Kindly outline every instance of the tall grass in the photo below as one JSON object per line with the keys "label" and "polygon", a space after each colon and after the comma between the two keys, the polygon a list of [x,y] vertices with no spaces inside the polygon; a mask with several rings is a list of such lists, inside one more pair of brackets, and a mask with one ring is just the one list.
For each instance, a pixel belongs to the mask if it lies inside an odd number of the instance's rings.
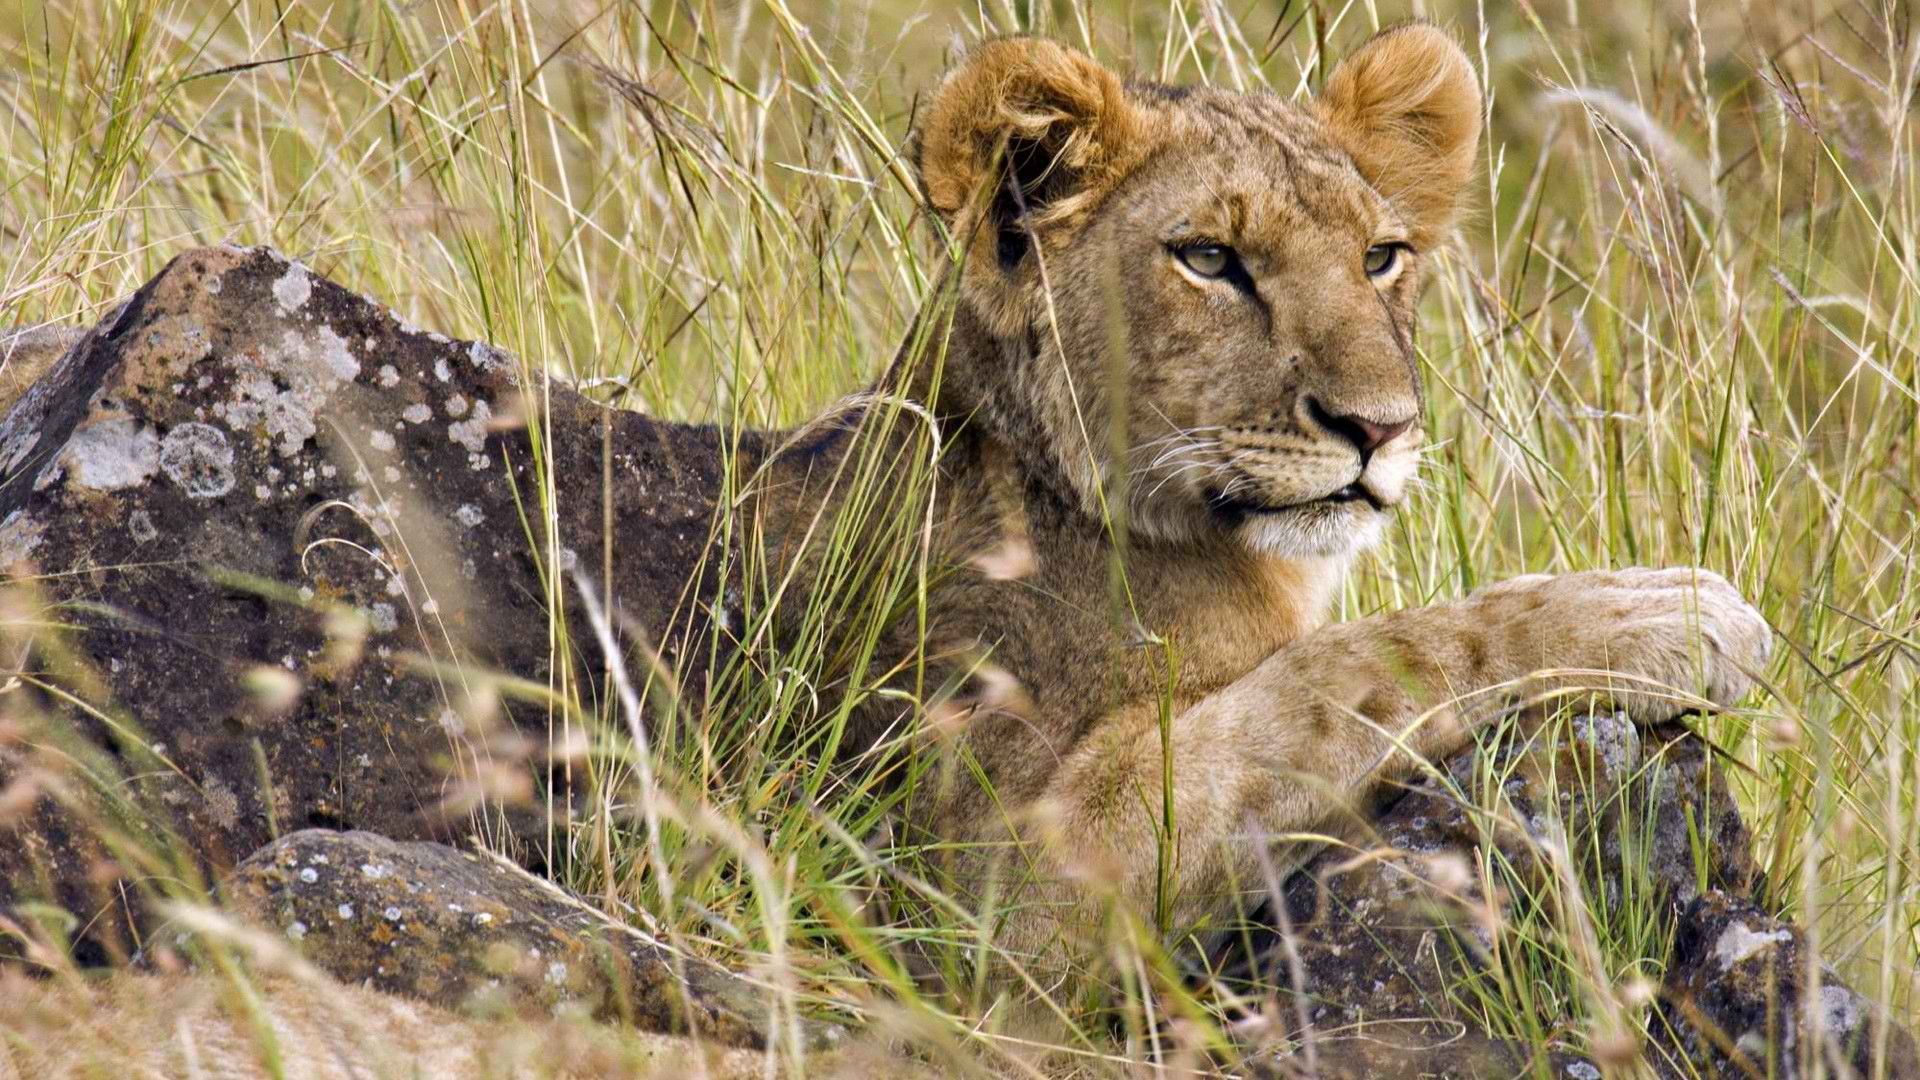
{"label": "tall grass", "polygon": [[[1783,642],[1754,708],[1706,722],[1707,733],[1748,768],[1733,777],[1769,875],[1769,903],[1811,928],[1823,955],[1867,995],[1910,1017],[1920,1010],[1920,593],[1914,583],[1920,485],[1920,183],[1912,119],[1920,55],[1911,13],[1897,2],[1287,3],[1236,11],[1211,0],[920,7],[905,3],[357,2],[326,4],[0,0],[0,324],[91,320],[187,245],[271,242],[427,326],[495,342],[605,401],[674,419],[769,427],[797,424],[870,383],[899,345],[947,259],[919,218],[900,144],[919,101],[957,42],[1011,29],[1050,31],[1149,77],[1311,93],[1335,58],[1376,26],[1417,12],[1452,23],[1482,65],[1493,120],[1473,216],[1427,298],[1421,340],[1434,449],[1419,499],[1339,598],[1344,617],[1424,603],[1515,573],[1691,563],[1723,571],[1762,608]],[[892,620],[914,618],[928,582],[920,535],[931,470],[869,454],[848,460],[849,509],[823,521],[826,584],[801,596],[771,572],[754,538],[719,520],[713,557],[741,570],[737,633],[770,641],[773,620],[796,629],[696,693],[631,660],[625,679],[676,719],[639,747],[631,702],[598,699],[556,625],[556,729],[584,727],[595,810],[555,831],[551,854],[577,888],[652,919],[683,944],[770,972],[789,1010],[808,997],[882,1017],[961,1063],[1018,1069],[1037,1052],[984,992],[925,993],[904,970],[909,943],[964,954],[992,919],[934,889],[888,838],[890,787],[826,754],[852,706],[881,682],[871,646]],[[1461,989],[1500,1034],[1591,1049],[1644,1026],[1645,906],[1608,909],[1571,877],[1551,885],[1556,922],[1512,929],[1552,937],[1507,977]],[[1206,1030],[1213,1016],[1146,957],[1115,1041],[1074,1021],[1050,1037],[1087,1068],[1154,1052],[1168,1009]],[[527,500],[531,541],[552,551],[551,482]],[[919,425],[910,406],[889,398],[867,411],[873,424]],[[938,708],[944,687],[899,702],[904,725]],[[581,604],[575,581],[549,581],[555,611]],[[871,548],[852,545],[865,517],[889,522]],[[896,745],[882,770],[918,768]]]}

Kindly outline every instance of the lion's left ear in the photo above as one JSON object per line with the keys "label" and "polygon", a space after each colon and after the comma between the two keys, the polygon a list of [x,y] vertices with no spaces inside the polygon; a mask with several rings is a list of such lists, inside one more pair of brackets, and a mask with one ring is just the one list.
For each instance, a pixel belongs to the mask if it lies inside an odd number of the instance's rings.
{"label": "lion's left ear", "polygon": [[1476,76],[1466,54],[1446,33],[1431,25],[1416,23],[1381,31],[1337,67],[1316,105],[1365,178],[1393,203],[1414,230],[1413,244],[1424,249],[1438,242],[1452,222],[1460,194],[1472,173],[1481,125],[1482,100]]}

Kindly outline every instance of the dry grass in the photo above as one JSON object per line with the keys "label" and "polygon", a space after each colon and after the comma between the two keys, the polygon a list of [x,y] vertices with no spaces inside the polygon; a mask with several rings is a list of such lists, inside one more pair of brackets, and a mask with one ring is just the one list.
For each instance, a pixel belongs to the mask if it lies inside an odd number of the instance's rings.
{"label": "dry grass", "polygon": [[[1418,604],[1519,572],[1692,563],[1721,570],[1757,602],[1785,642],[1754,707],[1706,726],[1749,769],[1736,778],[1781,910],[1814,929],[1824,956],[1865,993],[1911,1018],[1920,1008],[1920,595],[1914,580],[1920,513],[1920,188],[1913,119],[1920,35],[1903,5],[1844,0],[1515,5],[1431,2],[1413,8],[1454,23],[1484,67],[1493,111],[1475,217],[1428,297],[1423,342],[1435,442],[1421,499],[1345,590],[1344,615]],[[429,326],[494,341],[616,402],[671,418],[793,423],[864,383],[891,352],[938,269],[895,146],[952,43],[992,29],[1042,28],[1150,76],[1310,92],[1337,53],[1410,9],[1393,3],[1282,4],[1239,11],[1209,0],[1154,5],[994,3],[951,9],[880,0],[853,4],[573,2],[108,3],[103,0],[0,0],[0,326],[93,318],[185,246],[229,240],[272,243]],[[651,871],[614,881],[700,949],[779,968],[805,991],[863,1009],[877,1001],[935,1052],[1009,1069],[1034,1055],[983,1001],[921,997],[885,958],[905,936],[964,940],[970,927],[858,845],[880,813],[869,791],[804,806],[686,766],[700,748],[664,747],[658,767],[685,786],[664,831],[590,819],[555,847],[612,843]],[[1629,989],[1639,965],[1621,948],[1574,949],[1646,916],[1591,903],[1571,880],[1551,907],[1583,925],[1512,928],[1548,944],[1522,952],[1512,991],[1481,1006],[1494,1030],[1574,1046],[1648,1016]],[[733,692],[769,730],[819,719],[808,695],[743,684]],[[1098,1068],[1147,1055],[1145,1043],[1086,1036],[1064,1058]],[[933,913],[907,927],[869,922],[858,897],[902,894]],[[607,791],[633,783],[631,747],[615,747],[598,764]],[[579,884],[607,886],[583,859]]]}

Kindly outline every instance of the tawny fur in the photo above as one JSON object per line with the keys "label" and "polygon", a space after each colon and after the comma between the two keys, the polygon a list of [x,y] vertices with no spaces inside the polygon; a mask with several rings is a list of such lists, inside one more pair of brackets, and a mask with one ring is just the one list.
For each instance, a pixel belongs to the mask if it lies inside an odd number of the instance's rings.
{"label": "tawny fur", "polygon": [[[1006,906],[999,946],[1050,976],[1085,960],[1113,901],[1175,933],[1215,926],[1259,888],[1261,846],[1340,817],[1379,783],[1458,749],[1501,702],[1558,686],[1597,686],[1647,721],[1741,697],[1768,653],[1769,628],[1721,577],[1698,571],[1629,571],[1524,579],[1454,602],[1323,628],[1339,579],[1406,496],[1421,446],[1422,387],[1412,342],[1414,306],[1432,250],[1447,236],[1476,155],[1482,106],[1472,65],[1444,32],[1419,23],[1381,33],[1335,71],[1322,98],[1299,105],[1273,95],[1132,84],[1058,43],[1013,37],[983,44],[940,84],[915,140],[924,189],[958,252],[949,305],[930,304],[920,327],[941,359],[938,385],[905,354],[875,391],[913,397],[938,424],[943,445],[934,551],[947,567],[929,599],[929,632],[945,661],[919,685],[938,686],[985,662],[970,707],[944,706],[924,746],[948,760],[907,812],[923,838],[949,842],[949,885]],[[804,482],[761,504],[767,534],[780,535],[819,510]],[[1211,280],[1180,257],[1188,244],[1230,245],[1239,273]],[[899,732],[900,707],[883,700],[868,711],[861,739]],[[1405,431],[1366,454],[1351,433],[1358,423]],[[1367,250],[1396,244],[1388,272],[1368,274]],[[887,643],[897,658],[912,653],[917,626]]]}
{"label": "tawny fur", "polygon": [[[914,141],[924,189],[959,258],[915,335],[934,340],[941,378],[904,353],[863,402],[906,394],[937,424],[942,448],[932,549],[941,566],[928,601],[936,668],[901,690],[959,680],[969,688],[931,724],[920,748],[946,760],[905,811],[911,832],[953,844],[947,884],[1006,907],[995,944],[1046,979],[1085,964],[1112,902],[1174,933],[1216,926],[1260,888],[1262,847],[1343,816],[1376,785],[1457,750],[1504,701],[1565,686],[1595,686],[1645,721],[1741,697],[1768,655],[1769,627],[1723,578],[1700,570],[1634,570],[1517,579],[1454,602],[1327,626],[1328,605],[1353,558],[1377,538],[1417,468],[1423,395],[1413,344],[1413,310],[1430,254],[1447,234],[1475,159],[1482,106],[1471,64],[1442,31],[1416,24],[1380,34],[1336,70],[1319,101],[1130,83],[1060,44],[1016,37],[983,44],[940,84]],[[743,509],[783,558],[817,559],[800,538],[822,518],[822,478],[860,442],[839,431],[875,410],[857,404],[785,441]],[[1232,246],[1245,280],[1208,280],[1181,264],[1179,248],[1201,242]],[[845,751],[856,754],[899,731],[899,697],[884,697],[865,710]],[[1367,456],[1325,420],[1328,416],[1408,429]],[[909,618],[884,643],[882,662],[909,668],[921,631]],[[1366,250],[1385,243],[1408,245],[1391,274],[1368,276]],[[186,1028],[166,1020],[146,1040],[176,1048]],[[786,609],[803,610],[804,566]],[[1355,484],[1372,500],[1328,499]],[[1160,828],[1170,800],[1176,829]]]}

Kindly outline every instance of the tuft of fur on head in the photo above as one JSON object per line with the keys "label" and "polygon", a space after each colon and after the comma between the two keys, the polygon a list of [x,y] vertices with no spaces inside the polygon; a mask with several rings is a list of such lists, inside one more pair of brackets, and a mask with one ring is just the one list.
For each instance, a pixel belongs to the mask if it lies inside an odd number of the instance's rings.
{"label": "tuft of fur on head", "polygon": [[1469,58],[1447,33],[1427,23],[1411,23],[1381,31],[1337,67],[1316,105],[1333,135],[1349,152],[1361,172],[1400,211],[1414,231],[1414,243],[1423,250],[1435,246],[1453,222],[1459,192],[1472,174],[1482,122],[1482,96]]}

